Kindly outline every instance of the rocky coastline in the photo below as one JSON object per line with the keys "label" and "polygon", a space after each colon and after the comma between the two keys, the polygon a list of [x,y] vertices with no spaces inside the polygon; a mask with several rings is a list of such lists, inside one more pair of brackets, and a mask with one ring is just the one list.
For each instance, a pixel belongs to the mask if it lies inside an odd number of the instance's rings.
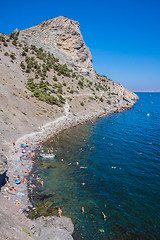
{"label": "rocky coastline", "polygon": [[[21,161],[19,161],[22,151],[22,145],[28,144],[32,144],[32,151],[35,151],[38,143],[45,140],[54,134],[58,134],[59,132],[64,130],[70,127],[73,127],[79,124],[83,124],[84,122],[92,120],[95,118],[103,117],[107,114],[117,112],[121,112],[125,110],[130,109],[132,105],[126,108],[122,106],[110,109],[111,110],[100,112],[95,112],[91,114],[85,115],[74,115],[69,113],[69,110],[66,103],[65,115],[45,125],[40,127],[40,131],[25,135],[20,138],[15,142],[15,146],[11,148],[8,154],[8,172],[5,171],[7,177],[9,177],[10,186],[14,186],[18,191],[15,195],[6,190],[6,186],[2,187],[1,192],[1,197],[2,203],[6,199],[5,205],[8,205],[13,209],[19,212],[18,217],[14,216],[17,219],[13,222],[17,223],[17,228],[21,228],[19,226],[24,224],[26,226],[19,229],[19,233],[15,233],[15,225],[13,229],[11,228],[4,232],[4,239],[21,239],[21,235],[25,234],[26,239],[66,239],[70,240],[73,239],[71,235],[73,234],[74,228],[73,224],[71,220],[63,216],[59,219],[57,216],[49,217],[45,218],[45,217],[38,218],[37,220],[31,220],[26,217],[23,211],[28,209],[29,206],[32,207],[32,205],[28,197],[28,191],[27,184],[22,184],[16,185],[14,176],[20,175],[22,179],[23,178],[28,176],[29,172],[27,174],[24,170],[27,166],[24,160],[25,165],[22,168]],[[15,215],[9,212],[8,219],[10,216],[10,214]],[[21,223],[19,223],[19,218],[21,219]],[[17,201],[21,204],[16,204]],[[25,232],[22,231],[26,228]]]}

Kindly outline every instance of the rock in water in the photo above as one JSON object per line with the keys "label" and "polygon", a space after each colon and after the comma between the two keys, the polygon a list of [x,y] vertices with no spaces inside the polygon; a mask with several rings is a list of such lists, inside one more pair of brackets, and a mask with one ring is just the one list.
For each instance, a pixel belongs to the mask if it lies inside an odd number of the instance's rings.
{"label": "rock in water", "polygon": [[19,39],[35,46],[41,48],[54,54],[55,57],[59,58],[61,64],[66,64],[85,77],[95,82],[95,73],[92,62],[92,57],[89,48],[86,46],[81,33],[79,29],[80,25],[77,21],[68,19],[69,18],[61,16],[56,18],[45,21],[33,27],[23,30],[19,32]]}

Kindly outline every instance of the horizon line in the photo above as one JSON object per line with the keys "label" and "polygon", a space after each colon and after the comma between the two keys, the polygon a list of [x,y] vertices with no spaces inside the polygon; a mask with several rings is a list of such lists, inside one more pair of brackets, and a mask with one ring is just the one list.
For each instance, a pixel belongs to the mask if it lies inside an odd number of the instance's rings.
{"label": "horizon line", "polygon": [[160,92],[160,90],[135,90],[132,92],[148,92],[151,93],[149,92],[155,93],[153,92],[157,93],[155,92]]}

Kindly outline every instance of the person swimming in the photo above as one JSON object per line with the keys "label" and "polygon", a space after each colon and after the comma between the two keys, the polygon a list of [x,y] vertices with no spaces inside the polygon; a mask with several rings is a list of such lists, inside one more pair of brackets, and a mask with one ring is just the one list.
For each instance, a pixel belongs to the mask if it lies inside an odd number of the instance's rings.
{"label": "person swimming", "polygon": [[105,221],[107,217],[107,216],[102,212],[102,214]]}
{"label": "person swimming", "polygon": [[81,210],[82,212],[83,214],[84,212],[84,208],[83,206]]}

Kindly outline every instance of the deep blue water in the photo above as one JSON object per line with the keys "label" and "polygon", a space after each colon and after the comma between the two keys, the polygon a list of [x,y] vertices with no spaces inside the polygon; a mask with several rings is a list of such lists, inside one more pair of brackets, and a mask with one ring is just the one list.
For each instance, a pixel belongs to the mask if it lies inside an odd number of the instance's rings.
{"label": "deep blue water", "polygon": [[[54,196],[49,200],[54,202],[52,207],[61,207],[63,215],[71,217],[75,226],[75,231],[74,235],[75,239],[95,240],[136,239],[160,239],[160,93],[138,93],[139,99],[132,109],[123,112],[110,115],[98,119],[93,122],[83,124],[67,130],[50,140],[43,144],[44,150],[53,148],[57,153],[57,158],[51,160],[45,159],[51,164],[52,168],[47,168],[39,166],[36,173],[44,180],[43,193],[52,193]],[[107,216],[106,220],[103,219],[102,212]],[[80,213],[83,205],[85,213]],[[85,182],[83,187],[81,182]]]}

